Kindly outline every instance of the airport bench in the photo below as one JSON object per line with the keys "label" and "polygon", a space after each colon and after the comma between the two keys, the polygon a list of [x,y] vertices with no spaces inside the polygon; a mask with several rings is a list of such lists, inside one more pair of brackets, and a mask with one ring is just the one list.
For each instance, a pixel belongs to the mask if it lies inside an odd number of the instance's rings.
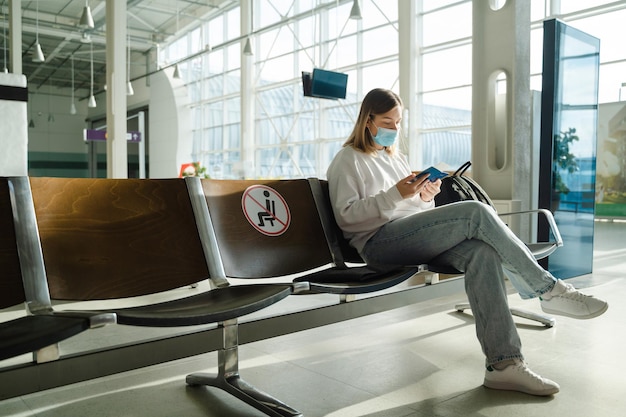
{"label": "airport bench", "polygon": [[[70,301],[104,299],[113,300],[189,286],[204,279],[212,283],[211,290],[155,304],[95,311],[71,311],[72,303],[56,313],[75,317],[116,316],[120,324],[139,326],[186,326],[212,323],[218,325],[186,335],[127,346],[116,352],[102,351],[58,360],[59,364],[53,369],[42,363],[22,368],[23,374],[36,373],[54,380],[65,363],[70,368],[97,358],[110,357],[110,370],[91,370],[94,377],[210,351],[218,351],[218,375],[190,374],[185,381],[190,385],[210,385],[223,389],[271,416],[298,416],[298,411],[247,384],[238,375],[238,344],[315,327],[463,291],[462,280],[454,279],[455,285],[430,285],[426,279],[420,285],[405,285],[412,277],[445,271],[425,265],[401,266],[368,266],[346,242],[334,220],[328,197],[327,183],[316,178],[278,181],[216,180],[194,178],[161,180],[21,178],[16,180],[24,194],[13,197],[16,212],[32,212],[31,229],[25,234],[39,234],[41,238],[32,241],[46,267],[48,286],[53,299]],[[291,295],[302,297],[314,294],[339,294],[341,302],[239,324],[240,316],[264,309]],[[176,354],[152,354],[153,358],[137,359],[137,355],[153,346],[169,346]],[[47,387],[78,381],[65,376]],[[20,368],[0,372],[10,376],[20,374]],[[206,346],[188,346],[186,342],[200,340]],[[124,355],[132,358],[132,365],[124,365]]]}
{"label": "airport bench", "polygon": [[[80,331],[85,330],[84,317],[117,317],[118,324],[137,326],[184,326],[216,323],[223,343],[218,349],[218,375],[192,374],[186,378],[189,385],[212,385],[223,389],[270,415],[283,416],[299,416],[297,411],[242,381],[238,371],[238,318],[271,305],[292,294],[337,293],[368,293],[391,287],[413,276],[417,269],[413,267],[372,268],[362,265],[350,268],[343,264],[336,265],[320,220],[308,180],[280,181],[272,185],[289,199],[293,220],[288,231],[280,233],[289,252],[285,258],[274,240],[271,245],[242,238],[242,230],[251,229],[253,237],[267,237],[242,219],[228,220],[235,212],[244,217],[241,195],[235,195],[230,187],[236,183],[242,193],[249,187],[258,188],[258,182],[202,182],[197,178],[159,180],[107,179],[23,178],[16,179],[22,193],[12,207],[23,217],[28,212],[30,229],[24,233],[36,238],[31,243],[39,255],[42,276],[52,299],[65,301],[64,309],[54,314],[81,319]],[[179,299],[134,307],[88,310],[73,310],[74,301],[117,300],[189,286],[203,280],[211,281],[211,290]],[[246,279],[269,277],[283,277],[282,282],[230,285],[229,278]],[[227,248],[233,236],[244,245],[231,248],[234,258],[225,261],[220,248]],[[309,276],[309,281],[291,281],[292,275]],[[231,272],[234,266],[241,268],[248,263],[251,267],[245,272]],[[331,319],[322,313],[320,324]],[[351,314],[361,315],[356,304]],[[7,235],[9,247],[16,240]],[[227,217],[217,216],[220,209]],[[20,320],[16,328],[25,328]],[[229,206],[234,201],[238,211]],[[14,368],[5,375],[13,375]],[[310,311],[302,313],[317,315]]]}
{"label": "airport bench", "polygon": [[[17,212],[32,212],[35,232],[52,300],[67,302],[60,314],[77,316],[98,314],[115,315],[119,324],[135,326],[188,326],[214,324],[183,335],[58,359],[56,365],[34,364],[0,371],[7,379],[22,381],[35,374],[44,380],[41,386],[47,388],[210,351],[218,351],[218,375],[192,374],[185,380],[190,385],[211,385],[223,389],[271,416],[298,416],[298,411],[245,383],[238,374],[238,344],[324,325],[410,304],[435,297],[463,291],[462,283],[429,291],[420,291],[429,285],[406,286],[406,281],[426,270],[420,266],[368,266],[340,251],[341,240],[332,228],[333,215],[320,204],[324,183],[316,179],[268,181],[203,180],[196,178],[159,180],[30,178],[21,180],[33,197],[17,203]],[[188,287],[204,279],[211,283],[210,291],[191,290],[190,296],[154,304],[91,311],[73,309],[74,301],[95,300],[116,300]],[[264,309],[291,295],[302,297],[321,294],[339,294],[342,301],[240,324],[239,317]],[[38,390],[18,383],[9,387],[0,399]],[[65,368],[82,370],[76,377],[58,371]],[[285,221],[280,212],[283,202],[289,211],[289,222]],[[353,300],[357,294],[368,294],[365,298]]]}

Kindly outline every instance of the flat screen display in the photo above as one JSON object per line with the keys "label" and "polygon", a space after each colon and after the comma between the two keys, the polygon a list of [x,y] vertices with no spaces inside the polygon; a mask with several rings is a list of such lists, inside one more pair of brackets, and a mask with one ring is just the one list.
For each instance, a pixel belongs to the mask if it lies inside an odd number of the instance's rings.
{"label": "flat screen display", "polygon": [[348,76],[347,74],[314,68],[312,74],[307,72],[302,72],[303,88],[305,96],[332,99],[345,99],[347,90],[347,82]]}

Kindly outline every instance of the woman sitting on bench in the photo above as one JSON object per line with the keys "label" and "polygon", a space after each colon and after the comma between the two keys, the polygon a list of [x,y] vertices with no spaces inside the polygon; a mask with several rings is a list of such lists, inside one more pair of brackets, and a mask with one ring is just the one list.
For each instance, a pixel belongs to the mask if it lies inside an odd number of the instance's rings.
{"label": "woman sitting on bench", "polygon": [[406,158],[395,149],[403,111],[402,100],[393,91],[375,88],[365,96],[353,132],[330,164],[327,174],[330,195],[336,220],[349,241],[369,264],[434,264],[452,267],[465,273],[465,287],[475,319],[477,335],[486,359],[485,387],[518,391],[536,395],[552,395],[559,391],[558,384],[535,373],[528,368],[521,352],[521,342],[508,307],[503,267],[509,271],[511,282],[523,299],[540,297],[542,309],[548,313],[583,319],[595,317],[605,312],[609,306],[606,302],[580,293],[569,284],[555,278],[538,264],[524,243],[517,238],[490,207],[480,202],[466,201],[434,208],[434,197],[440,190],[441,180],[430,181],[426,176],[417,178],[411,171]]}

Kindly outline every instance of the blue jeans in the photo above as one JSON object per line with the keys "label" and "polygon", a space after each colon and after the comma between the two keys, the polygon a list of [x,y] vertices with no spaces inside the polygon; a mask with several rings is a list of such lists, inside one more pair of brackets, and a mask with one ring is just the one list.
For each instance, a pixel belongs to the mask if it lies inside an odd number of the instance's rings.
{"label": "blue jeans", "polygon": [[477,336],[489,365],[511,358],[523,359],[521,352],[521,342],[508,306],[503,267],[507,270],[509,279],[522,298],[526,299],[537,297],[551,290],[556,279],[540,266],[524,243],[516,237],[490,206],[474,201],[464,201],[443,206],[390,222],[382,227],[366,244],[361,254],[369,264],[398,264],[402,265],[425,264],[449,266],[465,273],[465,288],[475,319]]}

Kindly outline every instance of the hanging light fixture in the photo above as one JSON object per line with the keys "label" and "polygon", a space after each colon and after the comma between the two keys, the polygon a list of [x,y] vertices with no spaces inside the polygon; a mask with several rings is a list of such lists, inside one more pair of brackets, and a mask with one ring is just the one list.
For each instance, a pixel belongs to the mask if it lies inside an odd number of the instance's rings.
{"label": "hanging light fixture", "polygon": [[71,58],[71,99],[70,114],[74,115],[75,113],[76,115],[77,111],[75,104],[74,95],[74,60],[73,55],[72,53],[70,60]]}
{"label": "hanging light fixture", "polygon": [[173,74],[173,78],[178,79],[182,78],[181,77],[178,63],[176,64],[175,65]]}
{"label": "hanging light fixture", "polygon": [[84,9],[80,19],[78,25],[79,28],[88,29],[94,29],[95,27],[94,21],[92,15],[88,2],[88,0],[86,0]]}
{"label": "hanging light fixture", "polygon": [[134,91],[130,78],[130,60],[131,56],[130,41],[130,35],[128,35],[128,43],[127,64],[127,85],[126,92],[127,96],[131,96],[134,95]]}
{"label": "hanging light fixture", "polygon": [[252,32],[253,28],[253,0],[251,0],[250,3],[250,14],[248,32],[244,46],[243,51],[242,51],[244,55],[249,56],[253,55],[253,52],[251,42],[250,33]]}
{"label": "hanging light fixture", "polygon": [[[176,1],[176,32],[175,36],[177,36],[179,31],[179,14],[178,1]],[[180,79],[181,77],[180,71],[178,63],[176,63],[174,67],[173,78],[176,79]]]}
{"label": "hanging light fixture", "polygon": [[[51,95],[50,93],[52,85],[51,82],[48,86],[47,105],[48,115],[47,119],[48,123],[51,123],[55,121],[54,115],[52,112],[51,99]],[[41,116],[41,111],[40,114]]]}
{"label": "hanging light fixture", "polygon": [[358,0],[353,0],[353,5],[350,14],[350,19],[358,20],[362,19],[361,11],[359,5]]}
{"label": "hanging light fixture", "polygon": [[39,63],[45,62],[45,58],[40,44],[38,34],[39,36],[38,27],[38,14],[39,6],[38,8],[39,1],[37,0],[36,5],[36,42],[34,48],[34,50],[32,56],[32,62]]}
{"label": "hanging light fixture", "polygon": [[32,110],[35,94],[33,94],[33,96],[32,100],[29,94],[28,101],[28,111],[30,114],[30,119],[28,125],[29,128],[34,128],[35,126],[33,115],[33,110]]}
{"label": "hanging light fixture", "polygon": [[94,87],[94,81],[93,60],[93,44],[94,43],[90,44],[90,62],[91,68],[90,72],[91,76],[90,95],[88,102],[88,107],[91,108],[95,108],[96,106],[96,101],[93,93]]}
{"label": "hanging light fixture", "polygon": [[7,41],[6,30],[6,25],[7,24],[3,25],[3,41],[4,39],[3,52],[4,57],[3,64],[4,66],[3,71],[4,73],[8,73],[7,62],[7,53],[6,46]]}
{"label": "hanging light fixture", "polygon": [[[53,113],[52,112],[51,99],[50,101],[51,96],[49,93],[47,98],[48,100],[48,112],[49,112],[47,120],[49,124],[50,123],[55,122],[55,118]],[[51,83],[49,86],[49,92],[51,88]]]}
{"label": "hanging light fixture", "polygon": [[243,50],[243,54],[246,55],[250,56],[254,54],[253,53],[251,44],[251,40],[249,36],[246,39],[246,41]]}

